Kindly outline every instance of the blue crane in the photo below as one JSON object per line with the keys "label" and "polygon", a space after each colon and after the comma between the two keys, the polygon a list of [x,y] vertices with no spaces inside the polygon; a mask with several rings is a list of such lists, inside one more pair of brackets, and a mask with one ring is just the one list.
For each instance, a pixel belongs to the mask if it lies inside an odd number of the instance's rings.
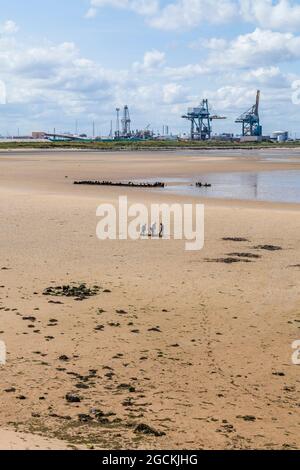
{"label": "blue crane", "polygon": [[235,123],[242,123],[242,135],[245,136],[258,136],[256,137],[262,136],[262,127],[260,124],[259,110],[260,98],[260,91],[258,90],[257,92],[255,105],[253,106],[247,111],[238,118],[236,119]]}
{"label": "blue crane", "polygon": [[181,117],[184,119],[188,119],[191,123],[191,140],[207,140],[211,138],[212,130],[211,124],[213,120],[222,119],[226,119],[226,117],[215,115],[211,115],[209,108],[208,99],[203,99],[201,104],[196,108],[189,108],[187,114]]}

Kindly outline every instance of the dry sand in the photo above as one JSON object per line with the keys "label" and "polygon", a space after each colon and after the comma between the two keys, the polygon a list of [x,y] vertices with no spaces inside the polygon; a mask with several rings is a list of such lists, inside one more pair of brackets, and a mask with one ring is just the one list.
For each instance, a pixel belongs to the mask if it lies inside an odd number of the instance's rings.
{"label": "dry sand", "polygon": [[[300,234],[300,213],[298,205],[206,200],[206,228],[205,249],[199,252],[185,252],[183,241],[99,241],[96,237],[96,208],[102,202],[117,201],[119,194],[128,194],[130,201],[140,202],[193,200],[173,195],[159,195],[148,190],[95,187],[75,187],[72,181],[80,179],[127,179],[163,176],[185,176],[210,171],[232,171],[299,168],[298,156],[290,163],[266,163],[252,152],[232,157],[226,153],[206,154],[204,159],[195,153],[150,153],[125,154],[15,152],[0,155],[0,211],[1,215],[0,250],[0,339],[6,342],[8,353],[6,366],[0,366],[0,428],[35,434],[21,442],[15,434],[0,433],[0,448],[66,448],[70,444],[106,449],[128,448],[165,449],[237,449],[258,448],[267,449],[300,448],[299,427],[299,368],[291,363],[292,342],[300,338],[299,294]],[[45,288],[73,283],[102,286],[100,294],[80,302],[71,298],[49,297],[42,295]],[[228,264],[207,261],[246,252],[261,256],[248,262]],[[159,437],[134,432],[137,424],[146,424],[165,434]],[[265,244],[279,245],[283,250],[271,252],[253,248]],[[65,397],[68,392],[78,395],[81,401],[69,404]],[[245,237],[245,242],[224,241],[223,237]],[[65,442],[39,440],[36,435]]]}
{"label": "dry sand", "polygon": [[45,438],[35,435],[30,434],[20,433],[13,431],[1,429],[0,432],[0,451],[7,450],[23,450],[21,451],[30,450],[70,450],[70,446],[63,442],[55,439],[49,439]]}

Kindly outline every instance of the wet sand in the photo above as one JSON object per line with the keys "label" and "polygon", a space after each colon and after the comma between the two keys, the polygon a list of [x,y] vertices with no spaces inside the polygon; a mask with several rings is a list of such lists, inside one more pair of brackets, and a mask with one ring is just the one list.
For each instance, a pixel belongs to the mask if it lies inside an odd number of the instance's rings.
{"label": "wet sand", "polygon": [[[0,206],[2,225],[0,235],[0,339],[6,342],[8,353],[6,366],[0,366],[0,428],[35,434],[88,448],[115,449],[141,448],[152,449],[236,449],[259,448],[266,449],[299,448],[299,368],[291,363],[292,342],[300,338],[299,324],[300,206],[296,204],[257,203],[245,201],[205,200],[206,221],[205,248],[199,252],[185,252],[183,241],[145,240],[100,242],[96,237],[96,207],[103,202],[116,202],[120,194],[127,195],[132,202],[200,202],[191,198],[131,188],[75,187],[73,180],[106,179],[111,180],[189,175],[217,171],[234,171],[299,169],[299,157],[291,151],[294,162],[268,162],[252,153],[234,156],[220,153],[197,156],[196,152],[174,153],[101,154],[89,153],[6,153],[0,155]],[[78,302],[74,298],[44,296],[45,288],[73,283],[100,287],[98,294]],[[283,249],[276,251],[262,250],[261,245],[275,245]],[[146,434],[141,424],[149,426],[154,434]],[[229,264],[222,261],[232,257],[240,261]],[[0,434],[0,447],[7,444]],[[238,237],[246,241],[222,240]]]}

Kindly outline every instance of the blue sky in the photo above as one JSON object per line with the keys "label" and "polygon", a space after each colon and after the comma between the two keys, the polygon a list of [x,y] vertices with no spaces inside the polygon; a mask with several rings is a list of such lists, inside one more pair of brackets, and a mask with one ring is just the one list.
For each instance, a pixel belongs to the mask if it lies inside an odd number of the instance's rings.
{"label": "blue sky", "polygon": [[180,118],[188,106],[197,105],[201,99],[207,97],[214,112],[228,116],[227,120],[214,124],[214,132],[240,132],[233,120],[254,103],[256,89],[262,89],[261,112],[265,135],[276,130],[288,130],[300,137],[300,43],[300,1],[282,0],[47,0],[8,1],[0,0],[0,77],[6,88],[6,101],[1,104],[0,131],[2,135],[20,132],[24,134],[36,130],[74,131],[76,119],[81,132],[91,133],[92,121],[96,122],[97,134],[108,134],[111,120],[115,121],[115,107],[129,104],[134,128],[143,128],[150,123],[153,130],[160,130],[167,123],[175,134],[188,131],[188,124]]}

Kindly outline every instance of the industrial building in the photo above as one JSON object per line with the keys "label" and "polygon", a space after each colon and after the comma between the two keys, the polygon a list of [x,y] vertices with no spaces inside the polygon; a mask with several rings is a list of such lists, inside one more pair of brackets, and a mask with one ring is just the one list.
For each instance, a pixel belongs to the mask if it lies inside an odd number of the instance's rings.
{"label": "industrial building", "polygon": [[45,139],[45,132],[34,131],[33,133],[32,131],[32,139],[38,140],[42,140]]}
{"label": "industrial building", "polygon": [[123,111],[123,115],[121,121],[121,130],[120,127],[120,108],[116,108],[117,116],[115,138],[118,139],[120,138],[125,139],[131,138],[132,135],[131,130],[131,121],[130,116],[129,109],[127,105],[125,105]]}
{"label": "industrial building", "polygon": [[[154,138],[154,133],[150,129],[150,124],[147,125],[145,129],[139,130],[138,129],[134,131],[131,129],[132,125],[129,109],[128,105],[124,105],[121,119],[120,114],[121,109],[116,107],[116,114],[117,112],[116,121],[116,130],[114,134],[114,139],[117,140],[145,140]],[[113,132],[111,128],[111,137],[113,134]]]}
{"label": "industrial building", "polygon": [[289,135],[288,131],[274,131],[272,135],[272,140],[276,140],[278,142],[287,142],[289,139]]}

